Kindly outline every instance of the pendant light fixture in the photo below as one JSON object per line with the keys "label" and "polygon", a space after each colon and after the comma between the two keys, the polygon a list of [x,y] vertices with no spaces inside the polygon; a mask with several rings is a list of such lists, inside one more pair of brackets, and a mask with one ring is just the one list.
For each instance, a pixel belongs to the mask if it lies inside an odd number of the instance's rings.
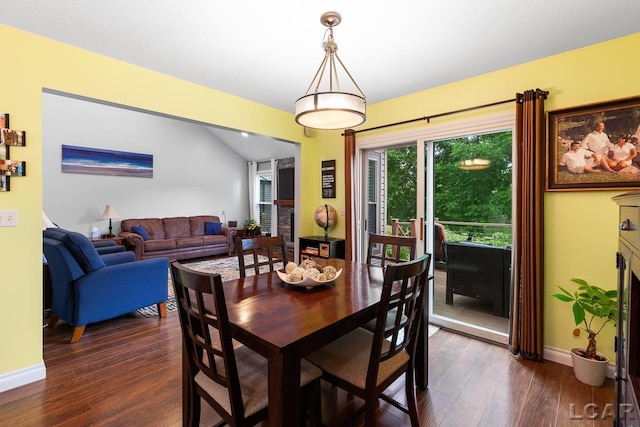
{"label": "pendant light fixture", "polygon": [[[366,102],[364,94],[340,59],[337,54],[338,48],[333,36],[333,28],[341,23],[341,14],[331,11],[323,14],[320,19],[321,23],[328,28],[328,35],[323,43],[323,47],[325,51],[325,56],[305,94],[295,102],[295,119],[297,123],[308,128],[319,129],[345,129],[357,126],[365,122],[366,118]],[[342,68],[360,94],[341,92],[338,76],[338,65]],[[326,73],[328,90],[320,88]]]}
{"label": "pendant light fixture", "polygon": [[491,161],[487,159],[476,158],[472,159],[466,159],[459,162],[459,168],[465,170],[480,170],[487,169],[490,165]]}

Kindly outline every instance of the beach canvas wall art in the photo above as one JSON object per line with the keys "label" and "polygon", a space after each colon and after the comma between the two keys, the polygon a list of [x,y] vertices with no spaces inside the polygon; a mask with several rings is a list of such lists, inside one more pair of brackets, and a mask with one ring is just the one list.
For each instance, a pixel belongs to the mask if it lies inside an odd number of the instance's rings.
{"label": "beach canvas wall art", "polygon": [[105,175],[152,178],[153,176],[153,155],[118,151],[84,147],[62,145],[62,172],[75,173]]}

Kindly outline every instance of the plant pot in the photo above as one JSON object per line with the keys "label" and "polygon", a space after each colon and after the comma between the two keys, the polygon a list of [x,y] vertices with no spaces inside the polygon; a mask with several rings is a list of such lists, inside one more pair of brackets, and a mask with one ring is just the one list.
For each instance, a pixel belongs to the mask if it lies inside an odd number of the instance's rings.
{"label": "plant pot", "polygon": [[578,348],[572,348],[571,351],[572,362],[574,374],[578,380],[588,385],[599,387],[603,385],[605,380],[609,361],[608,357],[601,353],[597,352],[597,356],[600,356],[603,360],[592,359],[584,358],[575,352],[584,352],[584,349]]}

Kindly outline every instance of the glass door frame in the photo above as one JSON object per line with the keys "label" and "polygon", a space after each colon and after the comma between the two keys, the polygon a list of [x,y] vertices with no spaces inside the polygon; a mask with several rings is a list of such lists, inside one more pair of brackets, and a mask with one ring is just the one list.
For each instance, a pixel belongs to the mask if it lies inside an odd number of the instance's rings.
{"label": "glass door frame", "polygon": [[[417,218],[421,232],[417,235],[417,256],[422,255],[425,251],[433,253],[433,225],[434,221],[433,194],[426,191],[433,188],[434,180],[432,171],[427,171],[427,167],[433,168],[434,141],[457,137],[470,134],[487,133],[509,130],[515,135],[515,112],[511,111],[435,125],[432,124],[405,131],[368,137],[356,137],[356,169],[354,176],[356,183],[355,204],[357,259],[362,262],[366,257],[366,231],[363,226],[366,215],[366,178],[368,150],[393,148],[415,144],[417,149],[417,170],[425,173],[417,173],[416,204]],[[508,334],[466,323],[434,314],[434,302],[429,297],[429,321],[440,326],[501,344],[508,345]],[[433,280],[429,281],[429,295],[433,295]],[[516,153],[515,137],[512,148],[512,153]],[[512,212],[515,212],[515,197],[513,197]],[[430,265],[432,277],[434,270],[434,262]],[[514,165],[513,178],[516,176]],[[515,255],[512,251],[512,260]],[[431,224],[425,228],[425,224]]]}

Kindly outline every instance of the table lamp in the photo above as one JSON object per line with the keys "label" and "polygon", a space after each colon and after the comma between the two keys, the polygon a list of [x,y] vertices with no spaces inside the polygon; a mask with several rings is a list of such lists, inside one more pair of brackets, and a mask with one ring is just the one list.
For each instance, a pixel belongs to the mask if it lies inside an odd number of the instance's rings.
{"label": "table lamp", "polygon": [[113,205],[108,204],[105,209],[102,215],[101,216],[102,219],[109,219],[109,232],[106,236],[107,238],[111,238],[116,236],[112,233],[112,219],[115,218],[121,218],[121,216],[117,210]]}

